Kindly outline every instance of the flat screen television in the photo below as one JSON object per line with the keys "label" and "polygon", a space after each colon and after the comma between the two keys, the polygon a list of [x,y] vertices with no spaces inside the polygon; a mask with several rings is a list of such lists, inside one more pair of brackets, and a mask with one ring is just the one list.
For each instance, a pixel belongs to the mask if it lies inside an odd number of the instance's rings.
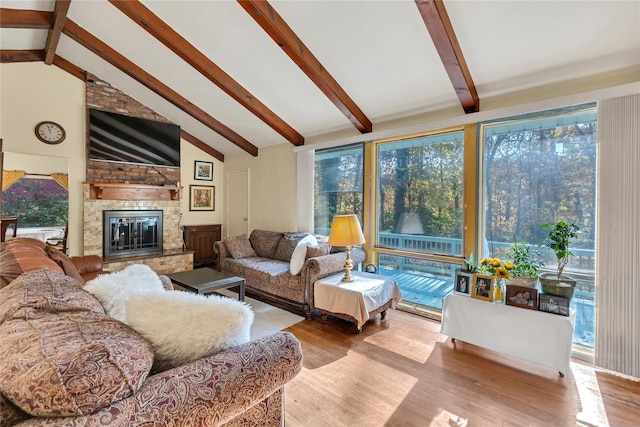
{"label": "flat screen television", "polygon": [[180,127],[176,125],[102,111],[95,109],[89,109],[89,150],[88,159],[94,160],[172,167],[180,167]]}

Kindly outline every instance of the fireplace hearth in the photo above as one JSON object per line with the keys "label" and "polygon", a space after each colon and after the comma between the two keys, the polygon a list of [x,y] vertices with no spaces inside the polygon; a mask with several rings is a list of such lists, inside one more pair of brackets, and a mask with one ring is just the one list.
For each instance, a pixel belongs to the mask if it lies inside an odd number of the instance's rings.
{"label": "fireplace hearth", "polygon": [[163,227],[163,210],[104,210],[103,215],[103,256],[105,260],[129,257],[158,254],[162,253]]}

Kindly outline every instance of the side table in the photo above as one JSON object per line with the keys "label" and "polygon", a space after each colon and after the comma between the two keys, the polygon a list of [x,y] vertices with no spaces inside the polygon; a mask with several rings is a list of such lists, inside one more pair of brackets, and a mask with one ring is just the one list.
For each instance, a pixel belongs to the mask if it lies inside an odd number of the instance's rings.
{"label": "side table", "polygon": [[314,308],[318,310],[324,320],[328,314],[355,323],[356,333],[361,332],[364,323],[379,312],[384,320],[387,308],[395,308],[396,303],[402,301],[402,295],[400,289],[392,278],[376,274],[352,271],[355,280],[351,282],[341,282],[344,272],[317,280],[314,284]]}

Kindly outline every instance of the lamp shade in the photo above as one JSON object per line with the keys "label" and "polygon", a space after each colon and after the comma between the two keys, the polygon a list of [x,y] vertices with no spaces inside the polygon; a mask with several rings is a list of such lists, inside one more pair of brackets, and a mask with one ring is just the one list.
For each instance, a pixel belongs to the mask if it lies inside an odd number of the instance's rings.
{"label": "lamp shade", "polygon": [[333,246],[348,246],[362,244],[366,243],[358,218],[354,213],[349,215],[338,215],[334,217],[331,228],[328,243]]}

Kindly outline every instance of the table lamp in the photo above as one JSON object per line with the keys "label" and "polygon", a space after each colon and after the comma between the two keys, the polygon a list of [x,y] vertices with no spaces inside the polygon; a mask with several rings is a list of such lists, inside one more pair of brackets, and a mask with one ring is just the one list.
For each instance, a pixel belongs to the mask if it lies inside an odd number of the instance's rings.
{"label": "table lamp", "polygon": [[346,258],[344,266],[346,275],[342,278],[342,282],[353,282],[354,279],[350,272],[354,266],[350,257],[351,245],[365,244],[365,239],[363,235],[359,221],[354,213],[349,215],[338,215],[334,217],[331,228],[328,243],[333,246],[346,246]]}

